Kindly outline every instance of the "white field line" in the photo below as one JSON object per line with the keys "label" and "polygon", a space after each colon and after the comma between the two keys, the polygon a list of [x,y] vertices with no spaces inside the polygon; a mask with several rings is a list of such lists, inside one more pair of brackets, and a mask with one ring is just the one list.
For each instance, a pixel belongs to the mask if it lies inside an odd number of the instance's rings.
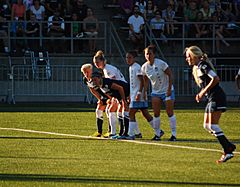
{"label": "white field line", "polygon": [[[4,128],[0,127],[0,130],[15,131],[26,132],[30,133],[43,134],[54,135],[58,136],[73,137],[87,139],[93,139],[110,140],[106,138],[100,138],[96,137],[86,136],[72,134],[58,133],[54,132],[40,131],[27,129],[11,128]],[[147,142],[135,140],[118,140],[116,141],[121,141],[126,142],[138,144],[151,145],[161,146],[166,147],[176,148],[185,149],[197,150],[202,151],[221,152],[223,151],[221,150],[213,149],[201,148],[188,146],[184,146],[168,144],[159,143],[151,142]],[[236,154],[240,154],[240,152],[233,152]]]}

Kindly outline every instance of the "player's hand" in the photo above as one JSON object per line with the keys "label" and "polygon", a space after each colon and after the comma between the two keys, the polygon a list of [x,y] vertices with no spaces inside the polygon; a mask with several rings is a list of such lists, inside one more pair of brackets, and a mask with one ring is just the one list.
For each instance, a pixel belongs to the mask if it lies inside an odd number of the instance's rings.
{"label": "player's hand", "polygon": [[203,94],[201,92],[197,94],[195,98],[198,103],[199,103],[203,96]]}
{"label": "player's hand", "polygon": [[166,96],[169,97],[171,96],[171,89],[168,89],[167,92]]}
{"label": "player's hand", "polygon": [[103,105],[103,102],[100,100],[98,100],[97,104],[102,105]]}
{"label": "player's hand", "polygon": [[140,101],[141,93],[138,93],[135,98],[137,100],[135,101]]}

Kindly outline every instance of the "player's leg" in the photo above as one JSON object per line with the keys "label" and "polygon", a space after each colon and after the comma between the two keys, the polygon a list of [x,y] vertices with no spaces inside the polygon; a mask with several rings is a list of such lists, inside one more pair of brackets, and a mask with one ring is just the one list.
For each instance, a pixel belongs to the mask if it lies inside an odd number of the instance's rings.
{"label": "player's leg", "polygon": [[161,101],[160,97],[154,96],[152,96],[152,106],[154,114],[153,123],[153,127],[155,131],[155,136],[151,139],[154,140],[160,140],[161,136],[165,133],[162,131],[161,130],[161,124],[160,117],[161,105],[162,101]]}
{"label": "player's leg", "polygon": [[169,140],[170,141],[176,141],[176,116],[174,114],[174,100],[170,99],[165,101],[166,107],[166,111],[169,118],[169,121],[172,134]]}
{"label": "player's leg", "polygon": [[129,127],[128,134],[131,139],[135,139],[135,131],[137,127],[137,125],[138,125],[136,120],[135,115],[138,109],[132,108],[130,108],[129,113]]}
{"label": "player's leg", "polygon": [[106,107],[107,106],[100,103],[98,103],[96,110],[96,118],[97,132],[93,134],[95,135],[92,136],[97,137],[101,137],[102,133],[103,121],[103,113]]}
{"label": "player's leg", "polygon": [[123,110],[122,106],[119,102],[118,106],[117,115],[119,126],[119,136],[122,136],[124,132],[124,119],[122,114],[122,110]]}
{"label": "player's leg", "polygon": [[114,98],[112,98],[111,101],[111,103],[109,107],[109,122],[111,127],[111,131],[110,136],[112,136],[116,135],[116,125],[117,119],[116,115],[117,107],[117,100]]}
{"label": "player's leg", "polygon": [[225,137],[224,133],[220,127],[219,124],[219,120],[221,116],[222,112],[221,110],[216,110],[216,104],[209,102],[206,108],[205,114],[204,117],[204,128],[217,138],[222,147],[224,151],[224,153],[221,158],[217,161],[218,163],[225,162],[233,157],[233,153],[232,153],[236,148],[236,146],[234,144],[230,143],[228,139]]}

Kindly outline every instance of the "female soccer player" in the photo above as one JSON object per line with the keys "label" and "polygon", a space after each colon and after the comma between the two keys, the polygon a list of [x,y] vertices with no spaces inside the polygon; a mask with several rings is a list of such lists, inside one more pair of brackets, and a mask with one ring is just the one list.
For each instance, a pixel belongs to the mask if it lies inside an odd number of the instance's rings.
{"label": "female soccer player", "polygon": [[[105,59],[104,54],[100,49],[95,55],[93,58],[93,62],[95,66],[99,69],[103,71],[105,79],[106,78],[108,78],[116,80],[120,80],[126,82],[127,82],[124,77],[123,75],[118,68],[109,64],[107,64],[107,60]],[[119,134],[120,136],[124,135],[127,135],[129,126],[129,111],[123,111],[122,106],[123,105],[119,105],[118,111],[117,114],[118,122],[119,120],[120,130]],[[111,118],[112,118],[116,117],[110,113],[109,113]]]}
{"label": "female soccer player", "polygon": [[[99,73],[94,73],[92,74],[92,78],[94,85],[95,85],[101,89],[101,91],[110,97],[113,104],[116,98],[120,104],[121,104],[124,111],[128,111],[128,107],[127,98],[129,95],[130,90],[129,89],[129,84],[126,82],[118,80],[115,80],[107,78],[103,78],[101,74]],[[117,134],[116,133],[116,124],[112,123],[110,123],[111,127],[111,135]],[[127,136],[127,133],[129,132],[124,132],[124,136]],[[118,138],[117,136],[116,138]]]}
{"label": "female soccer player", "polygon": [[235,144],[230,143],[219,126],[219,120],[221,116],[222,112],[226,112],[226,95],[222,89],[219,85],[219,79],[212,64],[208,59],[207,54],[203,53],[199,47],[195,46],[192,46],[185,49],[186,60],[189,66],[192,66],[192,73],[196,83],[201,89],[199,93],[198,93],[195,98],[198,103],[205,95],[208,102],[205,109],[204,121],[203,125],[205,129],[215,136],[216,136],[218,140],[223,147],[224,153],[218,161],[217,159],[217,163],[225,162],[233,157],[233,152],[236,148]]}
{"label": "female soccer player", "polygon": [[[106,110],[107,118],[108,116],[107,109],[110,105],[111,104],[107,102],[109,98],[107,95],[102,92],[100,88],[94,85],[91,78],[92,76],[92,68],[93,68],[91,64],[83,64],[81,68],[81,72],[82,72],[84,76],[83,80],[86,85],[87,85],[91,92],[98,100],[96,110],[96,116],[97,132],[92,135],[92,136],[97,137],[101,137],[102,135],[103,118],[103,114],[104,110]],[[117,107],[115,104],[115,113],[117,108]],[[114,109],[111,111],[114,112]]]}
{"label": "female soccer player", "polygon": [[176,118],[173,111],[174,105],[175,96],[174,93],[174,88],[172,84],[172,74],[170,69],[167,63],[162,60],[155,58],[156,50],[155,46],[151,45],[144,49],[146,62],[142,65],[142,71],[144,78],[144,86],[146,91],[147,89],[149,80],[150,80],[152,87],[152,91],[151,95],[152,99],[152,105],[154,113],[154,121],[153,125],[156,130],[156,134],[153,138],[152,140],[160,140],[161,136],[165,133],[161,130],[160,125],[160,117],[161,103],[165,101],[166,111],[169,118],[171,130],[172,130],[172,134],[169,140],[170,141],[176,141]]}
{"label": "female soccer player", "polygon": [[144,98],[144,93],[148,90],[144,90],[143,77],[141,71],[141,66],[136,62],[135,61],[135,57],[137,56],[137,52],[135,51],[129,51],[126,55],[126,61],[129,66],[130,89],[130,95],[129,116],[130,118],[128,135],[130,135],[125,139],[135,139],[135,134],[134,130],[136,130],[136,137],[139,137],[140,133],[139,129],[138,128],[138,124],[136,120],[135,115],[138,110],[140,110],[145,118],[150,124],[153,128],[153,118],[149,113],[147,107],[148,109],[148,103],[147,98]]}

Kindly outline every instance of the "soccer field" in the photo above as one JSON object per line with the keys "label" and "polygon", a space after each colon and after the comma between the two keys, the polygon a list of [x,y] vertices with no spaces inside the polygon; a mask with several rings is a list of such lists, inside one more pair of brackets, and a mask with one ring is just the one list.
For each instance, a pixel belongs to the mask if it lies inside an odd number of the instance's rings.
{"label": "soccer field", "polygon": [[[154,135],[153,131],[148,124],[138,112],[137,117],[140,129],[143,135],[143,139],[139,139],[132,141],[101,139],[88,137],[96,131],[95,122],[95,115],[94,110],[88,112],[84,111],[48,112],[0,112],[0,186],[110,186],[228,186],[240,186],[240,109],[230,109],[222,115],[220,125],[228,138],[237,145],[237,149],[235,153],[235,157],[223,164],[216,164],[216,160],[220,158],[222,149],[216,139],[203,129],[202,125],[203,117],[203,110],[176,110],[175,112],[177,119],[177,135],[178,141],[174,142],[169,142],[170,130],[168,119],[164,110],[161,115],[162,129],[166,132],[161,141],[155,142],[150,140]],[[104,129],[107,130],[107,124],[105,118],[104,125]]]}

